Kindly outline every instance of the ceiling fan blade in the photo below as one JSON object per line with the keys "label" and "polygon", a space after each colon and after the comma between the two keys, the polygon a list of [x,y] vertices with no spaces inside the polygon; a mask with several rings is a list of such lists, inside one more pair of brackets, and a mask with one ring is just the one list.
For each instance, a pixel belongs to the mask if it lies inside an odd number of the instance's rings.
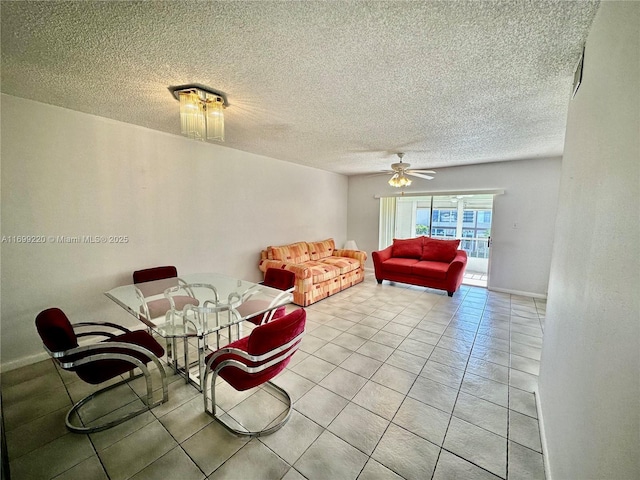
{"label": "ceiling fan blade", "polygon": [[435,177],[429,175],[425,175],[420,173],[416,173],[415,171],[407,171],[406,174],[409,175],[425,179],[430,180],[431,180]]}
{"label": "ceiling fan blade", "polygon": [[377,173],[374,173],[366,175],[366,177],[380,176],[383,175],[391,175],[396,173],[396,172],[389,170],[384,170],[386,171],[381,171]]}
{"label": "ceiling fan blade", "polygon": [[426,174],[435,174],[436,172],[431,170],[413,169],[412,169],[408,171],[410,172],[414,172]]}

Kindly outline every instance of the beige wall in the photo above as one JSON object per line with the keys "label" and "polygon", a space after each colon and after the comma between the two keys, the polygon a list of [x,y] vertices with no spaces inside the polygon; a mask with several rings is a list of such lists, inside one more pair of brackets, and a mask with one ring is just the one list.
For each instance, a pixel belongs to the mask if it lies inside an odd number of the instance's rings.
{"label": "beige wall", "polygon": [[640,240],[639,217],[640,183],[640,87],[640,2],[602,2],[587,40],[582,85],[570,105],[563,162],[559,207],[551,270],[546,325],[539,381],[539,400],[551,479],[605,479],[628,480],[640,478]]}
{"label": "beige wall", "polygon": [[[117,285],[130,283],[132,270],[162,264],[176,264],[180,273],[214,271],[253,280],[261,279],[258,267],[260,249],[268,245],[333,237],[340,246],[346,238],[347,177],[211,144],[201,143],[139,127],[2,94],[2,187],[2,236],[24,235],[65,236],[90,235],[126,235],[127,244],[65,244],[49,241],[43,244],[1,244],[2,369],[12,368],[34,360],[43,352],[34,327],[34,317],[41,309],[59,305],[74,321],[91,320],[129,321],[129,316],[102,294]],[[319,192],[310,202],[308,192]]]}
{"label": "beige wall", "polygon": [[[546,297],[553,239],[561,166],[561,158],[543,158],[463,166],[438,169],[434,179],[430,181],[415,179],[406,193],[418,192],[461,191],[488,189],[504,190],[504,194],[495,196],[493,218],[491,231],[492,241],[489,285],[491,289],[527,295]],[[388,177],[383,176],[355,176],[349,178],[349,198],[348,237],[357,241],[358,247],[369,252],[378,249],[379,201],[374,196],[398,193],[395,189],[387,184]],[[370,254],[366,265],[372,268]]]}

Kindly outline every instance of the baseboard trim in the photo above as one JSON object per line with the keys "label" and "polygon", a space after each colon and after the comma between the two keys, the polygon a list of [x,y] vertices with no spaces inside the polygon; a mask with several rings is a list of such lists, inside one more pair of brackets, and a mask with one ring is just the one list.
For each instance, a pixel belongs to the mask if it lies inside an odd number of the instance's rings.
{"label": "baseboard trim", "polygon": [[548,298],[546,294],[542,294],[522,291],[507,289],[493,287],[489,286],[488,289],[490,291],[515,295],[530,297],[544,299]]}
{"label": "baseboard trim", "polygon": [[47,353],[43,351],[43,352],[26,357],[21,358],[17,360],[12,361],[0,364],[0,373],[5,373],[12,370],[26,366],[51,358]]}
{"label": "baseboard trim", "polygon": [[537,385],[533,392],[536,400],[536,407],[538,418],[542,451],[543,455],[543,460],[546,480],[553,480],[552,478],[548,452],[549,452],[546,437],[545,426],[542,412],[541,401]]}

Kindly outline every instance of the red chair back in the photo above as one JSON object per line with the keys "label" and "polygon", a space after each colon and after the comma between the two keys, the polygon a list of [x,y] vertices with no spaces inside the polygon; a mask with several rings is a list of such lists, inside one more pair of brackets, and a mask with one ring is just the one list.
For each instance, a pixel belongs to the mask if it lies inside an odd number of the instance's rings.
{"label": "red chair back", "polygon": [[61,309],[57,308],[50,308],[43,311],[38,314],[35,321],[37,330],[45,346],[53,353],[66,351],[78,346],[77,337],[67,317]]}
{"label": "red chair back", "polygon": [[289,314],[265,324],[254,328],[249,337],[247,348],[247,352],[251,355],[258,356],[274,350],[285,345],[293,340],[304,331],[306,320],[306,311],[303,309],[297,309]]}
{"label": "red chair back", "polygon": [[133,273],[133,280],[134,284],[142,283],[169,278],[177,277],[177,270],[175,266],[161,266],[135,271]]}
{"label": "red chair back", "polygon": [[272,268],[268,268],[265,273],[264,282],[263,282],[266,286],[279,289],[284,291],[294,287],[295,283],[295,273],[288,270]]}
{"label": "red chair back", "polygon": [[254,328],[249,337],[242,338],[228,345],[221,350],[228,348],[241,350],[253,356],[260,356],[273,352],[265,358],[259,361],[253,361],[245,359],[235,353],[225,353],[217,357],[212,363],[210,368],[215,371],[224,360],[236,360],[250,368],[258,368],[286,354],[282,360],[257,372],[251,373],[231,365],[223,367],[217,373],[223,378],[234,388],[240,392],[266,383],[278,374],[289,364],[291,357],[299,345],[299,341],[279,351],[278,348],[286,345],[291,342],[304,331],[306,319],[306,310],[298,309],[280,318]]}

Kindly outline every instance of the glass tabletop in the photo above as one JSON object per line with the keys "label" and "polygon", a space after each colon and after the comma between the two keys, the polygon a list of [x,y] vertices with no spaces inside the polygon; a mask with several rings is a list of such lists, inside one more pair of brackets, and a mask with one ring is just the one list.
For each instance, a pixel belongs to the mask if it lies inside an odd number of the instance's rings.
{"label": "glass tabletop", "polygon": [[291,302],[293,298],[291,293],[259,284],[215,273],[197,273],[172,278],[117,287],[104,293],[105,295],[162,336],[169,337],[202,336],[233,325]]}

